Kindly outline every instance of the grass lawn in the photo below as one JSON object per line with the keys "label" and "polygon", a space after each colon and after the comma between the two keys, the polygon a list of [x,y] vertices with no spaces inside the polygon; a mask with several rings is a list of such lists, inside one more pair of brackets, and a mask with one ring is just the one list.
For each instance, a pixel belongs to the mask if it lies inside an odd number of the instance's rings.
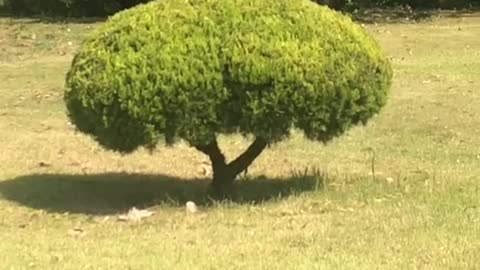
{"label": "grass lawn", "polygon": [[[381,42],[392,61],[396,72],[388,106],[365,127],[357,127],[327,145],[306,141],[300,133],[264,152],[238,184],[238,192],[231,202],[213,202],[204,194],[208,181],[201,168],[206,157],[181,143],[172,148],[160,147],[152,153],[142,150],[123,156],[103,150],[88,137],[78,133],[68,124],[62,99],[65,74],[75,51],[84,36],[102,22],[47,22],[30,19],[0,18],[0,269],[337,269],[480,269],[480,13],[473,13],[454,17],[441,17],[418,23],[392,23],[366,24],[367,29]],[[140,222],[121,222],[116,217],[134,206],[154,210],[154,215]],[[223,137],[220,143],[231,158],[249,143],[240,137]],[[184,205],[189,199],[197,202],[202,210],[196,214],[186,214]]]}

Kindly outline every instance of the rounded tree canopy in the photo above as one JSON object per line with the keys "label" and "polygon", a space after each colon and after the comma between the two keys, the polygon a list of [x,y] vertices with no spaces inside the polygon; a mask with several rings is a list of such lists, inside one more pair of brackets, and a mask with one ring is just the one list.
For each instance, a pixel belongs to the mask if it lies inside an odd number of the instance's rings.
{"label": "rounded tree canopy", "polygon": [[306,0],[159,0],[118,13],[97,29],[85,40],[68,73],[65,100],[70,118],[80,131],[90,134],[103,146],[120,152],[130,152],[141,146],[154,147],[161,138],[171,142],[180,137],[193,145],[204,145],[214,140],[217,134],[238,132],[245,135],[252,135],[271,143],[284,139],[293,127],[302,130],[309,139],[325,142],[338,135],[354,124],[365,123],[385,104],[392,77],[391,67],[376,41],[361,28],[345,16]]}

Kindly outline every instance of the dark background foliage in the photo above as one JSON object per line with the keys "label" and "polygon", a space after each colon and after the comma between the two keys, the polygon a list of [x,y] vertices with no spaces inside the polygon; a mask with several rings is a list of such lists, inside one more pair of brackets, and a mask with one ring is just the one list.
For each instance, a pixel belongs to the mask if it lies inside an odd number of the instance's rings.
{"label": "dark background foliage", "polygon": [[131,7],[138,4],[147,2],[150,0],[0,0],[0,7],[5,11],[10,12],[16,15],[49,15],[73,17],[88,16],[101,16],[110,15],[123,9]]}
{"label": "dark background foliage", "polygon": [[[137,4],[148,2],[150,0],[0,0],[0,9],[16,15],[49,15],[73,17],[92,16],[105,16],[133,6]],[[313,0],[320,4],[324,4],[338,10],[351,11],[360,8],[385,7],[408,6],[415,9],[430,8],[440,8],[444,9],[461,8],[467,8],[480,5],[480,0]]]}
{"label": "dark background foliage", "polygon": [[339,10],[343,10],[350,11],[359,8],[384,8],[402,6],[408,6],[414,9],[429,9],[436,8],[443,9],[466,8],[480,5],[480,0],[314,0],[321,4],[325,4],[335,9]]}

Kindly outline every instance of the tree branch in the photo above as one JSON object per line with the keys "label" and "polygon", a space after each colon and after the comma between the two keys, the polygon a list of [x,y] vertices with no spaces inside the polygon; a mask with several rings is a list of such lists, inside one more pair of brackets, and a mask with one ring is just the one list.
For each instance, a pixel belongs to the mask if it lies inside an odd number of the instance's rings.
{"label": "tree branch", "polygon": [[260,138],[256,138],[252,144],[248,147],[248,149],[234,160],[227,165],[230,170],[232,170],[233,174],[236,175],[240,174],[243,171],[248,168],[248,167],[262,152],[266,147],[268,143],[264,140]]}
{"label": "tree branch", "polygon": [[212,142],[206,145],[194,145],[195,148],[209,157],[211,161],[213,166],[223,165],[224,167],[226,164],[225,157],[221,151],[218,145],[216,138],[212,141]]}

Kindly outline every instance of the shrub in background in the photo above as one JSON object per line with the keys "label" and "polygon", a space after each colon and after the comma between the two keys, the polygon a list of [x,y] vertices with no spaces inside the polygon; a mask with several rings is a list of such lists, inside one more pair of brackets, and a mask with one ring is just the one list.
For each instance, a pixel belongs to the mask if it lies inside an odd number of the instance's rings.
{"label": "shrub in background", "polygon": [[44,15],[67,16],[101,16],[110,15],[124,9],[132,7],[138,4],[147,2],[150,0],[0,0],[0,5],[6,10],[18,15]]}
{"label": "shrub in background", "polygon": [[327,5],[332,8],[339,10],[352,10],[356,8],[367,8],[378,7],[382,8],[400,6],[408,6],[414,9],[425,9],[438,8],[442,9],[463,8],[468,8],[472,6],[476,6],[480,5],[480,0],[315,0],[317,3]]}
{"label": "shrub in background", "polygon": [[[0,0],[0,8],[19,15],[37,15],[41,14],[45,15],[66,16],[104,16],[113,14],[121,10],[132,7],[138,4],[148,2],[152,0]],[[480,0],[311,0],[317,3],[328,6],[337,10],[350,11],[359,8],[383,7],[402,6],[409,6],[413,8],[461,8],[480,5]]]}

